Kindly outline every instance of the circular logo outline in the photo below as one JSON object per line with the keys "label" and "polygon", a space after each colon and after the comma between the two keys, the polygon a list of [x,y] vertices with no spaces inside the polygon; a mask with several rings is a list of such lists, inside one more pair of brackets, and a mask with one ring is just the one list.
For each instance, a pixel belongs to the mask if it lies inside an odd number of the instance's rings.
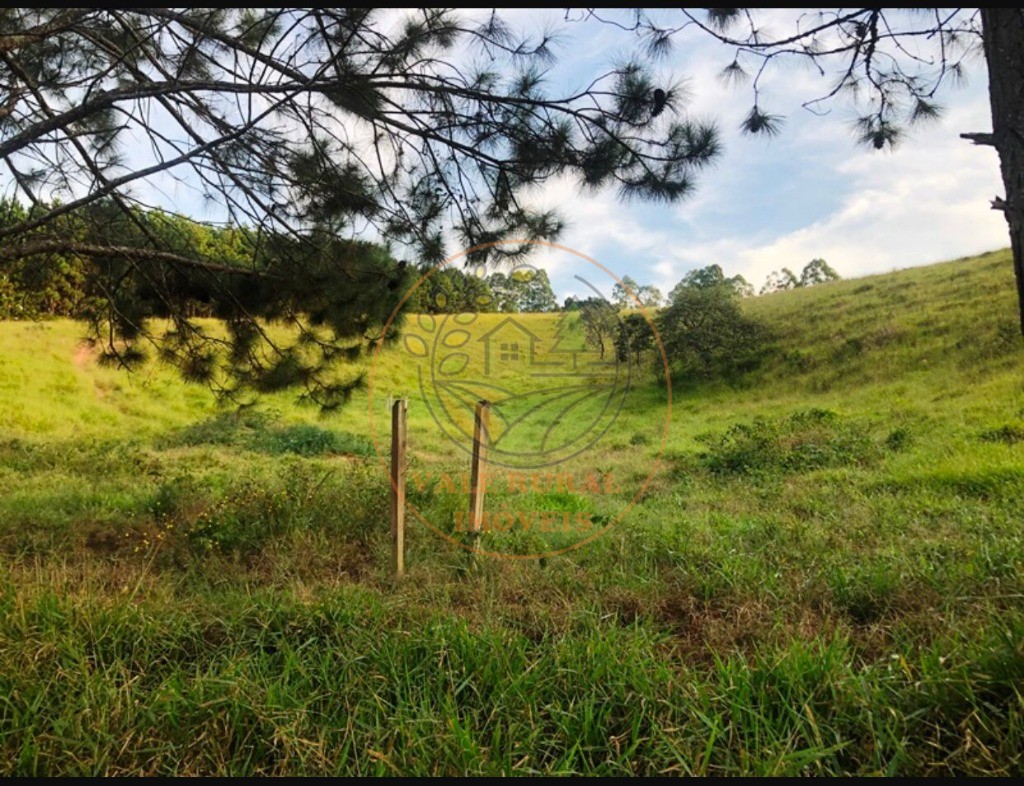
{"label": "circular logo outline", "polygon": [[397,491],[390,470],[390,451],[381,451],[378,446],[376,424],[373,408],[375,386],[374,377],[381,350],[392,326],[412,294],[437,271],[474,252],[500,245],[531,245],[547,247],[571,254],[590,263],[601,270],[621,286],[634,301],[651,328],[665,371],[666,409],[664,426],[658,453],[651,465],[651,469],[633,498],[604,526],[570,545],[548,551],[528,554],[510,554],[483,548],[475,543],[467,543],[455,534],[446,532],[432,522],[415,506],[410,503],[406,493],[403,500],[407,511],[411,511],[418,520],[450,543],[468,552],[503,559],[523,560],[557,556],[584,546],[605,533],[638,504],[660,466],[669,435],[672,404],[671,375],[664,345],[653,319],[634,293],[625,286],[619,277],[602,264],[588,255],[564,245],[544,240],[522,239],[506,239],[481,244],[457,252],[431,268],[418,279],[403,296],[385,323],[375,346],[368,376],[368,407],[371,441],[392,489]]}

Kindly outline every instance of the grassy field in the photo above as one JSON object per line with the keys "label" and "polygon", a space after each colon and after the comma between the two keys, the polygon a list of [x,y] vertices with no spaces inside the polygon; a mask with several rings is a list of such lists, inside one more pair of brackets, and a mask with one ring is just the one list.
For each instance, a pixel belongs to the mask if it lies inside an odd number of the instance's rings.
{"label": "grassy field", "polygon": [[[439,529],[451,526],[466,497],[433,481],[465,472],[467,460],[422,404],[416,357],[442,325],[412,317],[404,341],[384,352],[373,369],[373,389],[327,421],[277,395],[241,415],[219,410],[210,394],[154,364],[132,375],[98,367],[73,322],[0,323],[0,772],[7,774],[843,774],[1020,775],[1024,769],[1024,350],[1018,331],[1009,252],[754,298],[744,308],[773,327],[779,339],[761,369],[732,384],[672,380],[672,424],[662,445],[667,389],[652,375],[637,379],[598,456],[565,466],[618,479],[613,494],[543,488],[517,498],[520,509],[584,511],[598,522],[612,522],[655,468],[638,503],[586,546],[541,559],[476,558],[417,519],[410,524],[407,579],[395,583],[388,574],[387,479],[374,443],[385,440],[388,397],[410,396],[410,473],[410,502]],[[572,545],[566,533],[513,530],[483,534],[481,546],[506,555],[533,554]],[[552,314],[522,317],[544,348],[579,334]],[[546,438],[530,423],[509,430],[508,443],[527,447]],[[522,381],[510,365],[495,377],[513,390]],[[593,415],[588,399],[566,421]],[[473,329],[497,327],[502,317],[490,315]],[[465,362],[483,361],[475,344]]]}

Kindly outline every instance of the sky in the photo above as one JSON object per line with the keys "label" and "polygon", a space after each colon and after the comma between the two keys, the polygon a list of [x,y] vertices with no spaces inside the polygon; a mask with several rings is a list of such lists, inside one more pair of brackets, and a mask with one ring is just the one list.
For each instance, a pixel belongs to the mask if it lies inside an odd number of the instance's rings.
{"label": "sky", "polygon": [[[700,173],[694,195],[672,206],[617,202],[613,193],[582,194],[566,179],[550,184],[536,196],[538,204],[558,207],[569,223],[559,242],[592,257],[620,277],[628,274],[640,284],[654,284],[667,293],[689,270],[718,263],[728,275],[741,274],[758,289],[770,272],[786,266],[797,272],[813,258],[824,258],[844,279],[960,257],[1009,246],[1008,233],[1002,214],[990,208],[990,200],[1003,192],[995,150],[960,140],[959,133],[991,130],[984,62],[979,56],[967,69],[966,86],[944,89],[937,95],[945,113],[935,124],[915,127],[898,149],[879,151],[857,144],[851,127],[855,112],[849,104],[835,104],[826,116],[814,115],[800,104],[825,92],[828,82],[806,68],[782,65],[768,75],[760,98],[764,109],[786,116],[781,134],[772,138],[743,136],[738,127],[751,106],[750,88],[725,86],[717,76],[731,58],[731,51],[697,31],[683,31],[671,55],[657,67],[658,72],[685,77],[690,95],[684,114],[716,122],[725,148],[714,166]],[[553,84],[582,84],[624,51],[628,36],[611,27],[586,26],[585,32],[561,43],[559,63],[549,76]],[[570,294],[583,294],[572,265],[564,265],[557,255],[539,255],[530,262],[547,269],[560,300]],[[563,21],[565,11],[529,9],[511,12],[509,17],[522,32]],[[800,12],[781,10],[775,13],[780,27]]]}

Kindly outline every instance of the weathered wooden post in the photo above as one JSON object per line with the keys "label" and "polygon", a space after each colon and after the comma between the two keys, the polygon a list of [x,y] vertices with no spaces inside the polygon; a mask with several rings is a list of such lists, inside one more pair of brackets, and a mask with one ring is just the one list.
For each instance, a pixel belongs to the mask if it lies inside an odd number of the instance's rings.
{"label": "weathered wooden post", "polygon": [[405,572],[404,547],[405,533],[405,458],[407,441],[406,432],[406,418],[408,403],[407,399],[397,399],[392,406],[392,433],[390,478],[391,482],[390,511],[390,530],[392,550],[392,569],[396,578],[402,577]]}
{"label": "weathered wooden post", "polygon": [[473,447],[470,486],[469,530],[476,538],[482,530],[486,481],[485,465],[489,438],[489,418],[490,404],[485,400],[480,400],[476,406],[475,413]]}

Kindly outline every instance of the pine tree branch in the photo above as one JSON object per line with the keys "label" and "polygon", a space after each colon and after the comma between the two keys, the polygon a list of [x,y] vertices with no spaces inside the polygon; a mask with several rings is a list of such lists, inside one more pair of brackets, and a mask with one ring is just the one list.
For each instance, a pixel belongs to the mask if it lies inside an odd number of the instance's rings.
{"label": "pine tree branch", "polygon": [[67,9],[56,14],[49,22],[35,26],[17,34],[0,35],[0,52],[7,53],[38,43],[48,37],[69,30],[95,9]]}

